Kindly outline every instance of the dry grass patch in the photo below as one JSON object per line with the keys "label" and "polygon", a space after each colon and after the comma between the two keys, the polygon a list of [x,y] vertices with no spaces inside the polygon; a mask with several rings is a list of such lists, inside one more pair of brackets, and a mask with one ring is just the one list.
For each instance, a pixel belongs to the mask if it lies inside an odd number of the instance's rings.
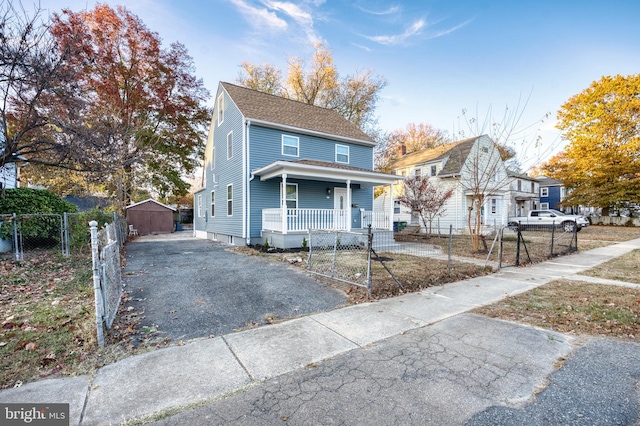
{"label": "dry grass patch", "polygon": [[122,303],[113,328],[105,334],[106,348],[98,348],[96,336],[95,314],[91,259],[86,257],[62,257],[59,253],[43,252],[37,257],[19,263],[6,259],[0,261],[0,389],[41,378],[90,374],[100,367],[131,355],[167,343],[142,337],[143,341],[134,348],[131,341],[139,335],[137,313],[125,310]]}
{"label": "dry grass patch", "polygon": [[640,249],[637,249],[629,253],[620,257],[611,260],[584,272],[581,274],[595,277],[615,280],[632,283],[640,283]]}
{"label": "dry grass patch", "polygon": [[587,283],[578,281],[559,280],[542,286],[522,294],[511,297],[491,305],[474,310],[474,312],[493,318],[498,318],[525,323],[531,325],[555,330],[562,333],[597,335],[628,339],[633,339],[640,334],[640,289]]}
{"label": "dry grass patch", "polygon": [[640,227],[608,226],[597,225],[595,226],[589,226],[578,233],[578,246],[580,250],[587,250],[602,247],[629,240],[640,238]]}

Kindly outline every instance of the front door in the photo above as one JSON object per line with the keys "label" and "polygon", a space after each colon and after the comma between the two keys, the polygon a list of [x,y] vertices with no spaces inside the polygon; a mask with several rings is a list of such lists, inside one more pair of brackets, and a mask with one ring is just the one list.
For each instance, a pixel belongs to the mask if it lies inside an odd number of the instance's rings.
{"label": "front door", "polygon": [[347,188],[334,188],[334,199],[335,221],[335,228],[342,230],[347,229],[347,208],[350,208],[347,204]]}

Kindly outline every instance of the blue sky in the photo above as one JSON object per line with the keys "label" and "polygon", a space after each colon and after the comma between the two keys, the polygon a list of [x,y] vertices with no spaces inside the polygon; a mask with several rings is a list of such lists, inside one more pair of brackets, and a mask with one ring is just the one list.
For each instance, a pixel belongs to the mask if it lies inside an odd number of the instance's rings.
{"label": "blue sky", "polygon": [[[554,126],[556,113],[563,103],[605,75],[640,73],[640,1],[634,0],[513,0],[509,1],[473,0],[430,1],[326,0],[289,1],[282,0],[129,0],[126,7],[140,17],[149,28],[159,34],[165,46],[176,40],[185,44],[194,60],[197,74],[214,95],[219,81],[235,82],[243,61],[274,64],[286,72],[287,56],[309,59],[313,41],[321,41],[333,50],[335,63],[341,76],[368,69],[386,78],[388,85],[383,91],[377,112],[380,127],[386,131],[403,128],[410,122],[423,122],[452,133],[465,128],[460,119],[462,109],[483,121],[489,110],[499,122],[507,106],[511,112],[519,105],[522,113],[515,142],[523,168],[535,165],[561,149],[564,143]],[[75,11],[93,7],[96,2],[85,0],[42,0],[42,7],[52,12],[68,7]],[[114,6],[125,2],[107,0],[102,2]],[[539,144],[534,143],[536,134],[542,138]],[[539,122],[548,113],[550,118]]]}

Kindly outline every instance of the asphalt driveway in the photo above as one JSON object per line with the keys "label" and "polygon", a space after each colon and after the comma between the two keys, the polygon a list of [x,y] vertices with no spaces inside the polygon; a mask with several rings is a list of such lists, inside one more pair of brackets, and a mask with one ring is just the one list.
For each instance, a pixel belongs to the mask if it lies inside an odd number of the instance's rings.
{"label": "asphalt driveway", "polygon": [[230,333],[236,330],[263,325],[269,322],[332,309],[346,304],[346,298],[342,293],[311,278],[301,270],[290,265],[255,256],[246,256],[228,251],[229,246],[213,241],[193,238],[188,231],[171,234],[142,236],[126,245],[126,266],[124,270],[124,281],[131,300],[126,303],[127,308],[139,313],[141,319],[140,330],[157,330],[160,336],[176,341]]}

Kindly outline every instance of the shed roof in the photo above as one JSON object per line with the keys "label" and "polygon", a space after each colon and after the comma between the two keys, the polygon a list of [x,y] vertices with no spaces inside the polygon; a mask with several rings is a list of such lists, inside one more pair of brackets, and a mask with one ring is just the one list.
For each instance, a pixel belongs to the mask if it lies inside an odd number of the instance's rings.
{"label": "shed roof", "polygon": [[177,210],[174,208],[159,202],[153,199],[149,198],[150,199],[145,200],[126,206],[126,210],[127,209],[147,203],[151,202],[173,211]]}
{"label": "shed roof", "polygon": [[245,118],[256,121],[260,124],[276,126],[280,125],[324,134],[328,136],[332,135],[372,145],[376,143],[357,126],[346,119],[336,111],[265,93],[221,81],[221,85],[231,98]]}

